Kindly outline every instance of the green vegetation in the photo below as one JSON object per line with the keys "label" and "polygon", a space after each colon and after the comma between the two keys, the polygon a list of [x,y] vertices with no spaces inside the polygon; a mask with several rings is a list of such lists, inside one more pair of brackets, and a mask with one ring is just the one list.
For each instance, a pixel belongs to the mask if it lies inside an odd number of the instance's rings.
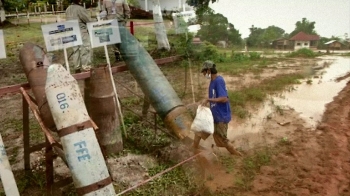
{"label": "green vegetation", "polygon": [[307,48],[304,48],[300,49],[291,53],[288,55],[286,56],[291,57],[300,57],[309,58],[313,58],[317,56],[316,53],[315,53],[311,50]]}
{"label": "green vegetation", "polygon": [[262,166],[269,165],[271,160],[271,156],[275,153],[274,152],[271,148],[267,147],[263,149],[257,150],[256,151],[250,155],[243,158],[243,161],[240,172],[241,173],[236,179],[235,183],[238,189],[243,190],[249,190],[251,185],[251,183],[255,176]]}
{"label": "green vegetation", "polygon": [[221,155],[217,157],[219,158],[218,159],[221,164],[225,167],[227,173],[231,173],[235,171],[234,170],[237,165],[236,160],[232,158],[233,157],[229,155],[227,156]]}
{"label": "green vegetation", "polygon": [[[129,128],[127,134],[127,138],[123,138],[124,143],[124,147],[130,151],[137,154],[143,154],[152,153],[161,148],[168,146],[171,142],[173,138],[168,135],[160,130],[156,133],[152,126],[144,124],[145,123],[139,122],[137,123],[132,124],[134,125],[129,125]],[[161,125],[158,129],[163,127]]]}
{"label": "green vegetation", "polygon": [[350,52],[348,53],[343,53],[340,55],[345,56],[350,56]]}
{"label": "green vegetation", "polygon": [[[151,182],[139,188],[132,192],[124,194],[130,196],[140,196],[161,195],[172,195],[176,192],[176,195],[194,195],[199,191],[199,186],[195,182],[194,174],[185,170],[184,168],[178,167],[156,178]],[[166,163],[149,169],[149,176],[153,176],[163,171],[172,166]]]}
{"label": "green vegetation", "polygon": [[271,94],[285,90],[289,86],[294,84],[298,84],[300,79],[304,78],[304,76],[300,74],[292,74],[288,75],[281,75],[270,79],[266,79],[257,85],[250,86],[236,91],[229,90],[229,96],[233,114],[241,118],[245,118],[249,116],[249,113],[244,108],[249,104],[260,103],[265,100],[268,94]]}

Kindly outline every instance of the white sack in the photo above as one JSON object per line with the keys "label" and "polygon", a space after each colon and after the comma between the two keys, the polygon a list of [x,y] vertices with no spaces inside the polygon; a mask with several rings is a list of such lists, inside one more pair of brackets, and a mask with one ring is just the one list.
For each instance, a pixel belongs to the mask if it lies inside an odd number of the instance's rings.
{"label": "white sack", "polygon": [[204,106],[198,105],[196,116],[191,126],[191,130],[195,132],[205,132],[211,134],[215,133],[214,132],[214,122],[212,114],[210,108]]}

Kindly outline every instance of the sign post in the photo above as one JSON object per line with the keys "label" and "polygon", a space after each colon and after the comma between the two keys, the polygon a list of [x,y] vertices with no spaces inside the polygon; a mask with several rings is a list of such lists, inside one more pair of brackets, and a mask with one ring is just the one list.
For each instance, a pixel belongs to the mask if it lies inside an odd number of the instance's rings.
{"label": "sign post", "polygon": [[[188,25],[187,23],[192,19],[190,18],[195,18],[196,16],[194,11],[184,11],[180,13],[173,13],[172,16],[174,20],[174,22],[176,34],[180,34],[185,33],[186,35],[186,43],[188,40]],[[194,87],[192,74],[191,63],[190,59],[188,57],[190,75],[191,85],[193,101],[195,103]]]}
{"label": "sign post", "polygon": [[5,58],[6,58],[6,53],[4,39],[3,30],[0,30],[0,59]]}
{"label": "sign post", "polygon": [[79,46],[77,45],[82,45],[82,41],[81,36],[78,20],[72,20],[64,22],[63,22],[44,25],[41,26],[46,47],[47,51],[53,51],[61,49],[65,50],[64,51],[65,62],[67,71],[70,72],[68,58],[66,49],[70,47]]}
{"label": "sign post", "polygon": [[91,43],[92,48],[103,46],[104,48],[106,58],[109,70],[111,80],[115,96],[115,100],[117,104],[119,111],[118,111],[120,116],[123,128],[124,133],[126,136],[126,129],[124,123],[123,116],[121,111],[121,107],[119,101],[117,92],[113,78],[110,61],[109,55],[108,54],[107,45],[121,43],[120,33],[119,30],[118,21],[116,20],[107,20],[103,21],[99,20],[100,21],[96,22],[87,23],[87,25],[90,37]]}
{"label": "sign post", "polygon": [[17,196],[19,196],[20,195],[18,189],[10,164],[8,159],[3,141],[1,135],[0,136],[0,175],[1,179],[5,192],[6,195]]}
{"label": "sign post", "polygon": [[[6,196],[7,195],[20,196],[17,186],[10,164],[8,159],[3,141],[1,135],[0,136],[0,175],[1,181],[3,185]],[[0,30],[0,59],[5,58],[6,58],[6,52],[5,47],[3,30]]]}

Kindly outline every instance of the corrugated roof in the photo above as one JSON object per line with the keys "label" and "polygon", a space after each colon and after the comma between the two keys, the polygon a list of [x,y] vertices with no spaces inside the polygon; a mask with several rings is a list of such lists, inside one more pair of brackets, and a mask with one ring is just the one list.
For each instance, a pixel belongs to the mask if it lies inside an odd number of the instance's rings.
{"label": "corrugated roof", "polygon": [[290,40],[297,41],[313,41],[318,40],[321,38],[317,35],[310,35],[305,33],[301,31],[291,38],[290,39]]}
{"label": "corrugated roof", "polygon": [[327,42],[326,41],[325,45],[332,44],[330,43],[336,42],[336,40],[332,40]]}

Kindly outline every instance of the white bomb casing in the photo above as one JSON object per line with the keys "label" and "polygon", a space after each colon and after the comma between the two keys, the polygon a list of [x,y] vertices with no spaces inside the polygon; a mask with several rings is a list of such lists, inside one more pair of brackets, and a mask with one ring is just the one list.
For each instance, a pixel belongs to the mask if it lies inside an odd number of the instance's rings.
{"label": "white bomb casing", "polygon": [[53,116],[68,164],[71,171],[73,180],[76,188],[79,195],[94,196],[102,195],[104,196],[115,195],[115,191],[105,162],[99,145],[94,131],[92,127],[88,113],[77,82],[61,64],[54,64],[48,67],[45,91],[52,115]]}
{"label": "white bomb casing", "polygon": [[10,196],[18,196],[20,195],[17,187],[11,167],[6,153],[5,148],[1,135],[0,136],[0,171],[1,181],[3,185],[4,189],[6,195]]}

